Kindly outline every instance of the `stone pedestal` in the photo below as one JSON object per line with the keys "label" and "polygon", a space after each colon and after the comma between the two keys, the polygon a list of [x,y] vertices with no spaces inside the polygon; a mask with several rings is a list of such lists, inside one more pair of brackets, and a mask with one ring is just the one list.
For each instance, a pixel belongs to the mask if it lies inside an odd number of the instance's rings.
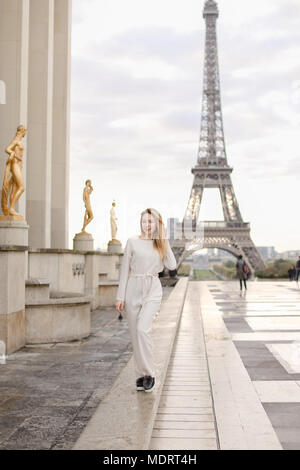
{"label": "stone pedestal", "polygon": [[28,247],[28,230],[29,226],[27,225],[26,221],[22,220],[14,220],[14,217],[4,216],[0,216],[0,246],[9,246]]}
{"label": "stone pedestal", "polygon": [[94,249],[94,240],[91,234],[90,234],[86,232],[82,232],[77,234],[76,234],[74,238],[73,239],[73,248],[74,250],[85,251],[93,251]]}
{"label": "stone pedestal", "polygon": [[120,254],[123,252],[122,249],[122,245],[120,241],[116,239],[113,239],[109,241],[108,246],[107,248],[108,252],[113,253]]}
{"label": "stone pedestal", "polygon": [[5,348],[5,354],[8,355],[16,351],[25,345],[25,278],[26,252],[28,249],[28,226],[25,221],[5,220],[0,220],[0,342],[1,346]]}

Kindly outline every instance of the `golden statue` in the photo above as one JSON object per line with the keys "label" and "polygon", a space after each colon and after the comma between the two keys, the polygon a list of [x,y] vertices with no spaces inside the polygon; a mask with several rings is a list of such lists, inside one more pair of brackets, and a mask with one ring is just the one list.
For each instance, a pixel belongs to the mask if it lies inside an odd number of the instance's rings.
{"label": "golden statue", "polygon": [[120,241],[116,239],[117,227],[116,219],[117,220],[118,220],[115,214],[115,205],[116,207],[115,201],[113,201],[111,210],[110,211],[110,217],[111,231],[112,241]]}
{"label": "golden statue", "polygon": [[[5,171],[2,190],[1,205],[4,216],[0,217],[1,220],[24,220],[24,217],[16,212],[15,207],[18,200],[25,190],[21,169],[22,169],[22,162],[24,147],[21,141],[26,134],[26,128],[20,124],[17,129],[16,135],[12,141],[5,150],[9,157],[6,163]],[[8,200],[10,204],[8,205]]]}
{"label": "golden statue", "polygon": [[83,191],[83,199],[85,206],[86,209],[84,217],[84,221],[82,229],[82,232],[85,232],[85,227],[91,222],[94,217],[93,218],[93,213],[91,208],[90,199],[90,194],[92,193],[93,189],[92,185],[91,184],[91,180],[87,180],[85,184],[87,184],[86,185]]}

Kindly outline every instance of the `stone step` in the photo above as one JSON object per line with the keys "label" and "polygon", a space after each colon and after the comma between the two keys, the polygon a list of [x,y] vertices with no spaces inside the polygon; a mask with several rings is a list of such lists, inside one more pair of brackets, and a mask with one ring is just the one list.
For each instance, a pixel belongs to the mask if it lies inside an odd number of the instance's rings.
{"label": "stone step", "polygon": [[174,449],[181,450],[202,449],[213,450],[218,449],[218,440],[215,422],[209,374],[207,363],[199,302],[197,298],[199,294],[199,282],[189,282],[184,306],[173,351],[166,376],[167,380],[164,384],[148,450],[163,450]]}

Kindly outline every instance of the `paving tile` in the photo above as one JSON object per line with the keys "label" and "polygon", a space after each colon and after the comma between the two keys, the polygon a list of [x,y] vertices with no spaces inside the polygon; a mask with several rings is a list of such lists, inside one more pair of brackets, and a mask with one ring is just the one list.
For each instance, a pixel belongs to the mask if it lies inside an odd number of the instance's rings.
{"label": "paving tile", "polygon": [[292,379],[292,377],[288,377],[287,372],[276,368],[271,369],[267,367],[266,368],[262,368],[246,366],[246,369],[252,381],[287,381],[289,378]]}
{"label": "paving tile", "polygon": [[278,427],[296,428],[294,427],[300,428],[300,403],[280,403],[263,403],[263,406],[275,430]]}
{"label": "paving tile", "polygon": [[188,382],[193,383],[208,383],[208,375],[200,374],[202,375],[194,374],[170,374],[172,375],[167,374],[166,378],[168,381],[172,381],[177,383],[179,384]]}
{"label": "paving tile", "polygon": [[191,390],[163,390],[162,392],[162,396],[170,396],[170,397],[174,396],[193,397],[206,398],[210,398],[211,394],[210,390],[197,390],[199,391]]}
{"label": "paving tile", "polygon": [[183,375],[191,376],[189,375],[202,376],[207,376],[207,369],[206,367],[188,368],[189,367],[184,368],[180,368],[176,366],[171,366],[168,371],[168,375],[180,375],[185,376]]}
{"label": "paving tile", "polygon": [[278,318],[279,317],[267,318],[247,318],[246,321],[253,330],[300,330],[300,318],[295,317],[291,318],[287,316]]}
{"label": "paving tile", "polygon": [[204,379],[198,378],[192,379],[190,378],[177,380],[179,379],[177,378],[172,377],[174,378],[169,377],[165,382],[165,385],[170,386],[168,385],[189,386],[206,386],[209,384],[209,380],[208,379]]}
{"label": "paving tile", "polygon": [[215,439],[190,439],[176,438],[178,439],[163,438],[152,438],[150,443],[149,450],[217,450],[217,443]]}
{"label": "paving tile", "polygon": [[158,437],[167,438],[184,438],[188,439],[195,438],[193,439],[200,438],[215,438],[215,430],[213,429],[211,430],[207,429],[203,430],[196,429],[155,429],[154,427],[152,434],[153,439],[155,437],[160,438]]}
{"label": "paving tile", "polygon": [[192,408],[197,407],[206,407],[211,405],[211,399],[209,398],[186,397],[179,397],[169,396],[167,397],[162,397],[161,402],[160,401],[161,406],[172,407],[181,407],[185,408],[188,407]]}
{"label": "paving tile", "polygon": [[207,385],[201,385],[199,384],[194,386],[190,385],[181,385],[175,384],[171,385],[169,384],[165,384],[163,390],[164,391],[210,391],[210,387],[207,383]]}
{"label": "paving tile", "polygon": [[300,343],[291,343],[287,344],[267,344],[266,346],[277,360],[278,360],[288,373],[300,373]]}
{"label": "paving tile", "polygon": [[243,318],[239,319],[233,318],[224,318],[224,323],[225,321],[226,326],[231,333],[243,333],[252,332],[252,329],[249,324],[247,324],[246,320]]}
{"label": "paving tile", "polygon": [[198,422],[214,422],[214,418],[213,413],[210,413],[206,412],[206,414],[177,414],[163,413],[159,412],[156,416],[156,421],[166,421],[191,422],[189,423]]}
{"label": "paving tile", "polygon": [[300,442],[294,443],[288,443],[282,442],[282,446],[284,450],[300,450]]}
{"label": "paving tile", "polygon": [[189,430],[211,430],[215,431],[214,422],[212,421],[208,422],[204,421],[200,422],[182,421],[173,421],[175,420],[169,421],[164,420],[162,421],[156,420],[154,424],[154,428],[152,429],[166,429]]}
{"label": "paving tile", "polygon": [[295,445],[295,444],[300,446],[300,428],[298,427],[289,427],[291,428],[278,426],[277,428],[276,426],[276,432],[281,442],[287,443],[290,445]]}
{"label": "paving tile", "polygon": [[194,407],[179,407],[161,406],[161,404],[158,408],[158,413],[167,414],[171,414],[175,415],[179,414],[186,415],[204,415],[212,413],[212,406]]}
{"label": "paving tile", "polygon": [[254,381],[253,384],[259,397],[261,401],[265,403],[270,402],[300,402],[300,388],[295,381]]}

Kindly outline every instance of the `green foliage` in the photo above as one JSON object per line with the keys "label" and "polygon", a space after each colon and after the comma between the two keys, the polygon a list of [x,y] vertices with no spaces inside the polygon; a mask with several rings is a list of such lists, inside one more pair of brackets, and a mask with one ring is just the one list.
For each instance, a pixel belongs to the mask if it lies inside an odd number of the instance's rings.
{"label": "green foliage", "polygon": [[219,280],[219,278],[216,274],[209,270],[205,270],[195,269],[194,272],[193,279],[196,280]]}
{"label": "green foliage", "polygon": [[189,264],[181,264],[179,268],[177,273],[179,277],[180,276],[188,276],[190,275],[191,267]]}
{"label": "green foliage", "polygon": [[255,275],[259,278],[273,279],[280,278],[288,278],[288,270],[295,265],[295,262],[291,260],[278,259],[273,262],[269,262],[267,265],[265,270],[257,271]]}
{"label": "green foliage", "polygon": [[235,263],[233,261],[229,260],[228,261],[224,263],[225,267],[230,268],[235,268]]}
{"label": "green foliage", "polygon": [[229,279],[234,279],[236,276],[236,271],[235,264],[233,267],[229,267],[228,268],[227,263],[220,265],[213,265],[213,267],[214,271]]}

